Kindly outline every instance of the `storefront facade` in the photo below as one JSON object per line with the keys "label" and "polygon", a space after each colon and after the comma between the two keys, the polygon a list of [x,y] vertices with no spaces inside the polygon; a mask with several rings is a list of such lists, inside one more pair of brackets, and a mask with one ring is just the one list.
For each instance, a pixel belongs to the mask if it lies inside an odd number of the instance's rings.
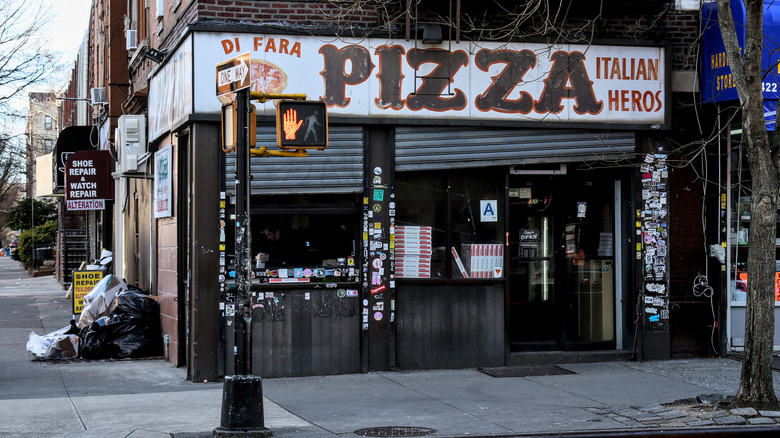
{"label": "storefront facade", "polygon": [[[187,33],[149,82],[149,141],[161,148],[171,143],[177,176],[178,265],[186,275],[175,312],[180,323],[178,337],[192,376],[231,374],[232,351],[235,156],[219,150],[219,101],[215,92],[215,64],[250,51],[255,92],[304,94],[329,105],[329,146],[323,151],[310,151],[309,156],[251,158],[251,253],[271,256],[254,264],[252,296],[253,373],[267,377],[342,373],[391,369],[451,368],[507,365],[517,352],[629,351],[638,328],[634,325],[637,287],[655,297],[648,305],[649,331],[668,337],[666,244],[665,169],[663,151],[643,133],[668,126],[668,60],[664,47],[471,43],[427,45],[412,41],[368,38],[349,40],[312,36],[211,31],[201,26]],[[257,104],[257,145],[272,147],[276,137],[273,103]],[[639,152],[644,161],[639,174],[631,163]],[[651,232],[642,227],[657,222]]]}
{"label": "storefront facade", "polygon": [[[751,243],[748,238],[751,222],[751,191],[752,177],[747,161],[747,139],[743,136],[741,116],[739,112],[739,99],[729,63],[718,61],[727,58],[718,23],[718,9],[716,3],[702,5],[701,13],[702,49],[701,77],[703,102],[714,108],[717,113],[716,126],[722,134],[714,147],[728,152],[722,155],[726,158],[720,162],[724,181],[720,181],[722,201],[721,207],[722,251],[717,257],[724,274],[722,305],[726,312],[727,325],[723,338],[723,350],[741,353],[745,348],[748,269],[748,257]],[[764,3],[763,32],[765,36],[762,58],[763,81],[763,96],[766,126],[771,138],[776,135],[776,114],[778,99],[778,78],[775,36],[780,34],[780,23],[777,18],[776,4]],[[738,26],[746,21],[745,2],[738,1],[731,4],[734,19]],[[775,319],[780,318],[780,260],[775,275]],[[780,351],[780,331],[775,328],[773,348]],[[744,41],[745,37],[744,30],[737,36],[739,41]],[[776,241],[780,250],[780,237]]]}

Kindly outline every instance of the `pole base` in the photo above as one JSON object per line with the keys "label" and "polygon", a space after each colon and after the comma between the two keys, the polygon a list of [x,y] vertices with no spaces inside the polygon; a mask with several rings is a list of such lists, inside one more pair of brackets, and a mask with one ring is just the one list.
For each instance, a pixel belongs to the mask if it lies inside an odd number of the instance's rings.
{"label": "pole base", "polygon": [[220,427],[214,429],[213,436],[225,438],[240,437],[271,437],[271,431],[264,427],[262,380],[259,376],[245,375],[226,376],[224,381]]}
{"label": "pole base", "polygon": [[260,430],[244,431],[231,431],[220,427],[213,430],[212,438],[263,438],[272,437],[272,433],[269,429],[265,428]]}

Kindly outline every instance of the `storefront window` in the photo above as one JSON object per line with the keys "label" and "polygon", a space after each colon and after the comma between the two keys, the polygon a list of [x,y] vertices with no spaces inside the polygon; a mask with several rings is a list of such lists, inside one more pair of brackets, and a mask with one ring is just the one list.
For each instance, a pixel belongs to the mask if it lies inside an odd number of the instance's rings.
{"label": "storefront window", "polygon": [[396,278],[436,278],[469,279],[503,278],[504,246],[502,237],[503,223],[503,172],[464,169],[455,171],[434,173],[403,173],[396,178],[396,241]]}
{"label": "storefront window", "polygon": [[503,204],[503,196],[495,177],[470,172],[465,174],[455,174],[452,179],[452,224],[450,250],[452,254],[452,272],[454,278],[503,278],[504,247],[500,234],[499,224],[503,224],[503,220],[499,217],[502,210],[498,207]]}
{"label": "storefront window", "polygon": [[[251,250],[255,280],[266,283],[311,282],[325,282],[332,283],[357,281],[360,276],[360,242],[356,227],[361,213],[355,199],[347,199],[322,195],[318,197],[252,197],[251,204],[252,212],[250,221]],[[228,254],[234,254],[234,236],[228,236]],[[235,260],[229,260],[231,266]]]}
{"label": "storefront window", "polygon": [[[751,225],[751,205],[750,192],[751,176],[747,161],[741,134],[732,136],[732,143],[738,146],[732,150],[732,177],[735,182],[732,191],[731,220],[729,232],[729,246],[731,258],[730,301],[744,303],[747,299],[748,273],[748,259],[751,243],[748,238]],[[776,270],[774,278],[775,287],[774,292],[775,301],[780,303],[780,224],[776,230]]]}
{"label": "storefront window", "polygon": [[395,275],[399,278],[446,278],[446,241],[445,237],[447,186],[447,177],[444,173],[434,174],[429,173],[423,174],[400,174],[396,181],[396,264]]}

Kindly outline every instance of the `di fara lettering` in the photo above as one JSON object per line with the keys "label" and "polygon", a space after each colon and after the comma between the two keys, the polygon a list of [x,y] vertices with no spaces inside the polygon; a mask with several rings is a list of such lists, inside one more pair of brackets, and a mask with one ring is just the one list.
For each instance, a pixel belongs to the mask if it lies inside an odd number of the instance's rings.
{"label": "di fara lettering", "polygon": [[561,45],[480,42],[421,47],[413,42],[376,39],[326,41],[312,36],[223,35],[211,43],[222,59],[249,50],[253,59],[261,59],[279,69],[287,80],[287,91],[301,92],[325,102],[333,115],[364,117],[426,117],[516,121],[640,123],[662,124],[666,122],[666,55],[663,47],[648,47]]}

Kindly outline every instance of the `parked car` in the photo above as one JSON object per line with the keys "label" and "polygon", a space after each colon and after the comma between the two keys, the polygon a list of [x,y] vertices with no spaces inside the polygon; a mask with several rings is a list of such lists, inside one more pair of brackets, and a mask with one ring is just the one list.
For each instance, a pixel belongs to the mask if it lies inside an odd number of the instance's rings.
{"label": "parked car", "polygon": [[12,242],[9,244],[9,248],[11,249],[12,254],[16,252],[18,249],[19,244],[19,240],[18,237],[16,238],[14,238]]}

